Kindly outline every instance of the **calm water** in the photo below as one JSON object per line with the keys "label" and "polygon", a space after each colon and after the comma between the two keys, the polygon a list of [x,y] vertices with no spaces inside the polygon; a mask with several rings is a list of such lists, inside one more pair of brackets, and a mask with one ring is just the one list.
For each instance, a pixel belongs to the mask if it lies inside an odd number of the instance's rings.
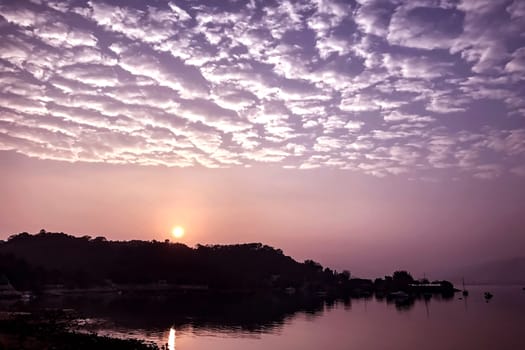
{"label": "calm water", "polygon": [[[230,317],[225,317],[225,324],[221,325],[219,320],[199,322],[191,319],[184,323],[173,326],[169,324],[163,329],[145,327],[132,329],[114,324],[102,332],[118,336],[133,336],[154,341],[160,344],[168,343],[171,327],[171,342],[177,350],[226,349],[303,349],[357,349],[361,350],[376,349],[478,349],[525,349],[525,291],[520,287],[477,287],[469,287],[470,294],[467,299],[459,300],[460,294],[450,300],[432,299],[428,301],[418,300],[411,307],[403,308],[374,299],[353,299],[344,303],[340,302],[282,316],[277,310],[275,314],[276,320],[267,319],[259,324],[246,313],[246,324],[240,318],[237,325]],[[491,291],[495,297],[487,303],[483,297],[483,291]]]}
{"label": "calm water", "polygon": [[[313,349],[357,349],[361,350],[378,349],[471,349],[482,350],[487,349],[518,350],[525,349],[525,292],[521,287],[471,286],[469,298],[460,300],[460,292],[451,300],[436,298],[427,301],[420,299],[410,306],[400,307],[375,298],[350,300],[328,304],[319,300],[283,301],[274,299],[236,300],[169,300],[165,299],[103,303],[86,302],[84,310],[91,310],[94,316],[79,328],[119,337],[133,337],[156,342],[160,345],[170,342],[170,349],[184,350],[219,349],[239,350],[298,349],[304,350]],[[494,293],[494,298],[487,303],[482,296],[485,291]]]}

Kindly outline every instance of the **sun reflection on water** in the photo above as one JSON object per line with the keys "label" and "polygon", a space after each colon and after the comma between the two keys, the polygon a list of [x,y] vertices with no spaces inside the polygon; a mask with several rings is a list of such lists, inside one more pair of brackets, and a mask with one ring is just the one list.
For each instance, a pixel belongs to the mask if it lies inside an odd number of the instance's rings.
{"label": "sun reflection on water", "polygon": [[172,327],[170,330],[168,340],[168,350],[175,350],[175,345],[176,333],[174,328]]}

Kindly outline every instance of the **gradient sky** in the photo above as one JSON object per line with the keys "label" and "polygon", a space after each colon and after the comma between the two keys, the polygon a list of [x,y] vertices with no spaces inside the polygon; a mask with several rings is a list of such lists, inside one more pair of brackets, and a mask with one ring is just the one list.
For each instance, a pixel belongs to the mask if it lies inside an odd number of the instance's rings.
{"label": "gradient sky", "polygon": [[181,224],[187,229],[186,244],[259,241],[279,247],[298,259],[311,258],[340,269],[346,268],[363,275],[388,272],[395,268],[408,268],[418,273],[444,270],[442,264],[462,265],[523,254],[525,235],[525,2],[517,0],[245,1],[32,1],[1,1],[0,6],[0,239],[21,231],[46,230],[105,236],[111,239],[167,239],[172,225]]}

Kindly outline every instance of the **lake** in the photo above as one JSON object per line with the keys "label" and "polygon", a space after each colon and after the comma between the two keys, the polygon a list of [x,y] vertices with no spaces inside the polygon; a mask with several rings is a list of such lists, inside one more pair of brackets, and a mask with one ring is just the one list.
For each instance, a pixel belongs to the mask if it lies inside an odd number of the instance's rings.
{"label": "lake", "polygon": [[[161,298],[140,300],[112,301],[108,304],[87,302],[74,305],[79,309],[92,312],[93,318],[84,319],[79,328],[107,335],[145,339],[163,345],[170,342],[170,349],[184,350],[221,349],[265,350],[270,349],[329,349],[333,350],[404,349],[480,349],[525,349],[525,292],[521,286],[469,286],[470,295],[463,299],[460,292],[452,299],[433,297],[428,300],[420,299],[411,304],[398,305],[385,299],[379,300],[373,297],[329,302],[317,299],[301,300],[291,297],[284,301],[274,298],[262,298],[212,300],[196,298],[188,301],[185,296],[174,300]],[[486,290],[494,293],[494,298],[487,303],[482,295]]]}

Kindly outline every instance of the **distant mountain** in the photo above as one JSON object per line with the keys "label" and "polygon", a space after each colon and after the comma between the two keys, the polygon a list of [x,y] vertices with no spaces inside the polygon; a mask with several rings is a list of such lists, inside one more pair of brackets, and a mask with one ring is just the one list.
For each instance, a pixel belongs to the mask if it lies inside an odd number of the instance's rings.
{"label": "distant mountain", "polygon": [[488,262],[472,266],[465,268],[458,272],[455,279],[460,280],[463,276],[467,284],[525,284],[525,257],[517,257],[515,258]]}

